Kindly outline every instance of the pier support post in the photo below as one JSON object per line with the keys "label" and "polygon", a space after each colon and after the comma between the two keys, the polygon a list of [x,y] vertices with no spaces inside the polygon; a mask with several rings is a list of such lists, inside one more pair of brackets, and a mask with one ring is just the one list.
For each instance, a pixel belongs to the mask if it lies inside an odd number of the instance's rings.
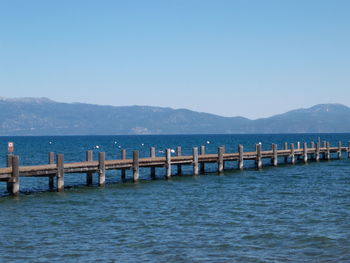
{"label": "pier support post", "polygon": [[348,143],[347,153],[349,160],[350,158],[350,140]]}
{"label": "pier support post", "polygon": [[316,162],[319,162],[320,158],[320,143],[318,140],[316,147],[316,153],[315,158]]}
{"label": "pier support post", "polygon": [[166,171],[166,179],[170,179],[171,177],[171,149],[166,149],[166,161],[165,165]]}
{"label": "pier support post", "polygon": [[133,182],[138,182],[139,180],[139,151],[135,150],[134,152],[133,150]]}
{"label": "pier support post", "polygon": [[104,186],[105,184],[105,152],[99,152],[99,180],[98,185],[100,186]]}
{"label": "pier support post", "polygon": [[19,156],[15,155],[12,155],[11,159],[12,173],[7,183],[7,188],[10,194],[11,195],[15,196],[19,195]]}
{"label": "pier support post", "polygon": [[311,155],[311,159],[313,159],[314,161],[315,157],[315,143],[313,140],[311,143],[310,141]]}
{"label": "pier support post", "polygon": [[[54,152],[49,152],[48,159],[48,163],[51,164],[55,164],[54,156]],[[54,176],[50,175],[49,178],[49,188],[50,190],[54,189]]]}
{"label": "pier support post", "polygon": [[[325,150],[323,153],[323,159],[326,160],[327,158],[327,151]],[[323,148],[327,149],[325,148],[327,148],[327,141],[323,141]]]}
{"label": "pier support post", "polygon": [[330,143],[328,142],[326,142],[326,151],[325,158],[326,160],[330,160]]}
{"label": "pier support post", "polygon": [[[154,180],[156,177],[156,169],[155,167],[151,167],[150,170],[150,175],[152,180]],[[151,147],[150,150],[150,156],[151,158],[155,158],[156,157],[155,152],[155,147]]]}
{"label": "pier support post", "polygon": [[[12,159],[14,155],[12,154],[7,154],[6,159],[6,163],[7,167],[12,167]],[[10,194],[11,190],[11,184],[7,183],[7,190]]]}
{"label": "pier support post", "polygon": [[[121,178],[122,182],[125,182],[126,180],[126,169],[121,169]],[[126,159],[126,151],[125,149],[121,149],[121,159],[124,160]]]}
{"label": "pier support post", "polygon": [[[177,146],[176,149],[176,156],[181,156],[182,154],[182,150],[181,146]],[[178,164],[177,167],[177,175],[181,175],[182,173],[182,168],[181,164]]]}
{"label": "pier support post", "polygon": [[[86,173],[86,185],[88,185],[88,186],[93,184],[93,172],[90,171]],[[93,161],[93,152],[92,150],[88,150],[87,152],[86,150],[86,161],[90,162]]]}
{"label": "pier support post", "polygon": [[57,190],[58,192],[62,192],[64,189],[64,155],[62,154],[57,154],[56,157],[57,174],[56,178],[57,180],[56,185],[57,183]]}
{"label": "pier support post", "polygon": [[323,141],[323,148],[326,148],[327,146],[327,141]]}
{"label": "pier support post", "polygon": [[238,168],[239,170],[243,170],[244,166],[244,153],[243,149],[244,151],[243,145],[239,144],[238,147],[239,158],[238,161]]}
{"label": "pier support post", "polygon": [[276,167],[278,166],[278,161],[277,148],[277,144],[272,144],[272,148],[273,156],[271,160],[272,161],[272,165]]}
{"label": "pier support post", "polygon": [[[288,150],[288,144],[286,141],[284,144],[284,150]],[[288,156],[285,156],[284,159],[284,163],[288,163]]]}
{"label": "pier support post", "polygon": [[197,147],[193,147],[193,175],[198,175],[198,149]]}
{"label": "pier support post", "polygon": [[224,146],[223,148],[222,146],[218,148],[218,173],[221,174],[224,172]]}
{"label": "pier support post", "polygon": [[305,165],[308,161],[308,149],[307,144],[308,143],[304,142],[303,147],[303,158]]}
{"label": "pier support post", "polygon": [[[297,144],[297,148],[294,150],[297,151],[299,153],[301,148],[301,144],[298,140]],[[297,160],[300,160],[302,156],[303,155],[297,154],[296,157]]]}
{"label": "pier support post", "polygon": [[12,157],[15,155],[11,154],[7,154],[6,158],[7,156],[6,161],[7,167],[12,167]]}
{"label": "pier support post", "polygon": [[338,143],[338,159],[341,160],[342,158],[342,143],[340,140]]}
{"label": "pier support post", "polygon": [[291,143],[290,146],[290,151],[291,163],[293,166],[296,162],[295,155],[294,143]]}
{"label": "pier support post", "polygon": [[260,144],[256,144],[256,159],[255,161],[257,170],[258,169],[262,169],[262,155],[261,151],[262,145]]}
{"label": "pier support post", "polygon": [[[205,173],[205,164],[206,163],[202,162],[200,164],[200,173],[203,174]],[[200,155],[205,155],[205,146],[202,145],[200,148]]]}

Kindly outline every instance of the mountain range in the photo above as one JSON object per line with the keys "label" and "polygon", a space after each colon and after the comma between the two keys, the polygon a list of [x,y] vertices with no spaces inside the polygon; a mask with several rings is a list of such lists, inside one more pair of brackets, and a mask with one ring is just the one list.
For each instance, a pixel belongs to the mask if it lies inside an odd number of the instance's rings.
{"label": "mountain range", "polygon": [[252,120],[242,117],[224,117],[207,113],[202,113],[189,110],[146,106],[107,106],[79,103],[66,103],[56,102],[46,98],[0,98],[0,136],[29,135],[108,135],[131,134],[194,134],[263,133],[341,133],[350,132],[350,108],[340,104],[321,104],[305,109],[294,110],[267,118]]}

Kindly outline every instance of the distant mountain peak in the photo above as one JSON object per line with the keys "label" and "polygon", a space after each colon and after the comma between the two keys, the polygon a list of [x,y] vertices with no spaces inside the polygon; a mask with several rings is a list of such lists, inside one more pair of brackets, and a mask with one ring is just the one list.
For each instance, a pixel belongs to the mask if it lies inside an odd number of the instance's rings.
{"label": "distant mountain peak", "polygon": [[342,104],[336,103],[329,103],[327,104],[319,104],[309,108],[310,111],[319,111],[328,112],[338,110],[347,110],[350,108]]}

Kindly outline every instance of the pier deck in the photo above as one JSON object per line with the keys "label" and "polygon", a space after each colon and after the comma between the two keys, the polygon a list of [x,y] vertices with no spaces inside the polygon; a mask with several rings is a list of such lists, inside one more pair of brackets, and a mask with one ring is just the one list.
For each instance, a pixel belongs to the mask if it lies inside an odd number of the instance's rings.
{"label": "pier deck", "polygon": [[[199,155],[197,146],[193,148],[193,154],[188,156],[181,156],[181,147],[177,147],[177,156],[171,156],[171,149],[166,149],[164,157],[153,157],[139,158],[139,152],[134,150],[132,159],[126,159],[125,149],[121,151],[123,158],[119,160],[105,160],[105,153],[100,151],[98,161],[92,161],[92,151],[88,151],[86,156],[88,161],[81,162],[67,163],[63,163],[64,157],[62,154],[57,154],[56,163],[54,161],[54,154],[49,152],[49,164],[28,166],[19,166],[19,157],[15,155],[8,155],[8,167],[4,168],[0,168],[0,181],[7,183],[7,188],[10,194],[15,195],[19,195],[19,182],[20,177],[49,177],[49,188],[53,188],[55,177],[58,191],[63,191],[64,187],[64,174],[69,173],[87,173],[87,184],[92,184],[92,173],[98,173],[99,177],[98,183],[100,186],[105,184],[105,170],[121,170],[123,179],[125,179],[125,170],[133,170],[133,181],[139,181],[139,168],[147,167],[151,168],[151,178],[155,177],[155,167],[164,167],[166,170],[166,179],[172,176],[172,165],[176,165],[178,170],[178,174],[181,174],[181,165],[189,165],[193,166],[193,174],[198,176],[200,167],[200,173],[204,173],[205,169],[205,163],[218,163],[218,174],[222,173],[224,169],[224,162],[233,161],[238,162],[238,169],[243,169],[245,160],[254,160],[257,169],[261,169],[263,165],[262,159],[271,159],[272,166],[277,166],[279,157],[284,157],[284,162],[294,164],[299,160],[306,163],[310,160],[317,161],[321,159],[330,160],[332,154],[337,153],[337,159],[342,159],[342,153],[346,151],[348,159],[350,156],[350,141],[346,148],[339,142],[337,147],[330,147],[329,142],[323,142],[322,148],[319,141],[316,145],[313,141],[308,149],[308,144],[304,143],[302,149],[299,142],[295,149],[293,144],[288,145],[286,142],[284,149],[278,150],[276,144],[272,144],[271,150],[266,151],[262,151],[261,144],[256,144],[256,150],[252,152],[243,152],[243,145],[239,145],[237,153],[225,153],[224,147],[218,147],[218,154],[205,154],[205,147],[201,146]],[[150,151],[150,156],[154,156],[155,150],[153,146]]]}

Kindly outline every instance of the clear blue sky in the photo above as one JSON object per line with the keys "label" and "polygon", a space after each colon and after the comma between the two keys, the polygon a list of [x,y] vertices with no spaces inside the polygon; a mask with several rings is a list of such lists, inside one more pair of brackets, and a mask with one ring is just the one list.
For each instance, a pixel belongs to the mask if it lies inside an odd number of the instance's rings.
{"label": "clear blue sky", "polygon": [[320,103],[336,102],[350,105],[350,1],[346,0],[283,0],[270,1],[256,0],[214,0],[210,1],[200,0],[167,1],[137,0],[112,1],[64,0],[49,1],[45,0],[0,0],[0,97],[45,97],[64,102],[82,102],[115,105],[148,105],[186,108],[228,116],[239,115],[252,118],[267,116],[301,107],[307,107]]}

